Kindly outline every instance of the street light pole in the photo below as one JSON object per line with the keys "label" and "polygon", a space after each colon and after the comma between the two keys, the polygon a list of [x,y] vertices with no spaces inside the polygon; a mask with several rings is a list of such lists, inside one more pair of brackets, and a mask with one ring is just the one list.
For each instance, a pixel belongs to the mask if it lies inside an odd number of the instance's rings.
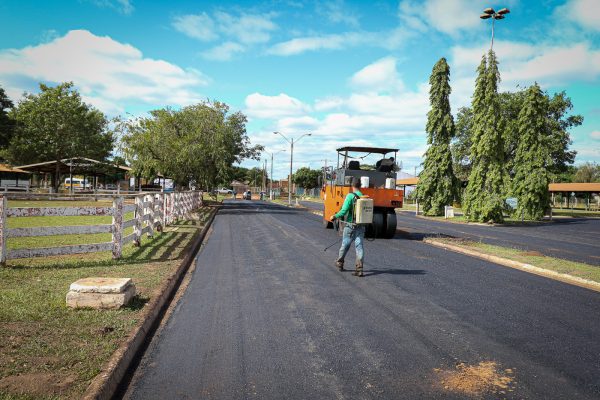
{"label": "street light pole", "polygon": [[481,19],[492,19],[492,28],[491,43],[490,50],[494,49],[493,48],[494,36],[494,24],[496,20],[504,19],[506,14],[510,13],[510,11],[507,7],[502,9],[497,12],[492,8],[486,8],[480,16]]}
{"label": "street light pole", "polygon": [[310,133],[306,133],[300,136],[299,138],[295,139],[293,138],[290,140],[280,132],[277,131],[273,134],[278,134],[284,138],[289,144],[290,142],[290,172],[288,180],[288,204],[290,205],[292,204],[291,197],[292,184],[293,160],[293,155],[294,143],[297,142],[305,136],[309,136],[313,135]]}
{"label": "street light pole", "polygon": [[281,149],[273,152],[270,152],[265,150],[265,152],[271,156],[271,165],[269,187],[269,196],[272,200],[273,186],[273,171],[274,159],[274,155],[286,151],[285,149]]}

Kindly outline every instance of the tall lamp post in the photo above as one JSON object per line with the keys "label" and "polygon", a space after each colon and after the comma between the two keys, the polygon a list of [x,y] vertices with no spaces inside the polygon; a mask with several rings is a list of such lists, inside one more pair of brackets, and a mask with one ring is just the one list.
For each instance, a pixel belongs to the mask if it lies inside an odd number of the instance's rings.
{"label": "tall lamp post", "polygon": [[493,48],[494,36],[494,24],[495,20],[499,20],[504,19],[506,14],[510,13],[510,10],[508,8],[504,8],[496,12],[493,8],[486,8],[480,16],[481,19],[492,19],[492,30],[491,43],[490,50],[494,49]]}
{"label": "tall lamp post", "polygon": [[290,142],[290,172],[288,180],[288,204],[291,205],[292,203],[291,197],[292,183],[292,181],[293,155],[294,143],[298,142],[301,139],[305,136],[310,136],[313,134],[309,133],[306,133],[302,135],[296,139],[293,138],[290,140],[285,136],[281,133],[275,130],[274,134],[278,134],[284,138],[289,144]]}
{"label": "tall lamp post", "polygon": [[285,149],[281,149],[273,152],[270,152],[265,150],[265,153],[269,154],[271,157],[271,168],[270,173],[271,173],[270,177],[269,188],[269,196],[272,200],[273,187],[272,182],[273,184],[273,171],[274,155],[286,151]]}

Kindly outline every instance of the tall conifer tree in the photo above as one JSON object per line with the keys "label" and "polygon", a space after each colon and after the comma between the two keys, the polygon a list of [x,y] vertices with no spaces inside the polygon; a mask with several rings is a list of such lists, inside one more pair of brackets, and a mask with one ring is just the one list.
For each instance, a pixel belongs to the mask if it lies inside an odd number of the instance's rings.
{"label": "tall conifer tree", "polygon": [[450,142],[455,133],[455,128],[449,100],[451,89],[449,82],[450,76],[450,69],[445,58],[441,58],[434,66],[430,78],[430,100],[431,108],[428,114],[426,129],[428,136],[428,148],[423,165],[424,169],[420,176],[418,195],[421,204],[426,215],[443,215],[445,205],[451,205],[456,193],[457,184],[452,165],[452,157],[450,149]]}
{"label": "tall conifer tree", "polygon": [[539,220],[543,217],[545,211],[549,204],[549,198],[548,185],[549,181],[547,167],[550,157],[546,140],[543,134],[548,131],[546,126],[547,122],[545,112],[547,108],[545,104],[546,98],[537,83],[527,90],[523,107],[519,113],[518,122],[519,143],[516,151],[515,164],[515,174],[513,182],[513,193],[518,200],[516,215],[531,219]]}
{"label": "tall conifer tree", "polygon": [[498,64],[494,52],[490,49],[486,63],[485,55],[478,69],[478,75],[473,100],[473,132],[471,154],[473,163],[464,200],[465,215],[471,220],[486,222],[503,222],[504,198],[506,190],[506,173],[504,162],[503,124],[497,88],[499,80]]}

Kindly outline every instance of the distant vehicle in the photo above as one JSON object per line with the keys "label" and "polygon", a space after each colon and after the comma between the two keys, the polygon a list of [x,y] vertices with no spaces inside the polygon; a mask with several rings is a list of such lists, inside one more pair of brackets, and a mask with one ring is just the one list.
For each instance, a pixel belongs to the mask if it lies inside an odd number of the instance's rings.
{"label": "distant vehicle", "polygon": [[218,189],[217,192],[219,194],[233,194],[233,190],[225,188],[220,188],[222,189]]}
{"label": "distant vehicle", "polygon": [[117,189],[117,185],[115,184],[110,183],[105,185],[105,189],[110,190],[115,190]]}
{"label": "distant vehicle", "polygon": [[64,185],[66,189],[70,189],[72,185],[72,188],[78,190],[91,189],[91,185],[88,180],[86,180],[79,178],[72,178],[72,182],[70,178],[66,178],[64,184]]}
{"label": "distant vehicle", "polygon": [[251,200],[251,191],[247,191],[243,193],[243,199],[246,200]]}

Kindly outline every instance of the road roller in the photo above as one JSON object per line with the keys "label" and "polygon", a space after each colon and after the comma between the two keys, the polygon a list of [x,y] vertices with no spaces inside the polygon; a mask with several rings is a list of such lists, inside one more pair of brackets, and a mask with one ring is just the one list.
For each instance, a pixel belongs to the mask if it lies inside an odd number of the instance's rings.
{"label": "road roller", "polygon": [[[396,173],[399,169],[397,163],[397,155],[398,149],[347,146],[337,149],[337,166],[324,169],[321,197],[324,203],[323,224],[325,228],[332,229],[334,224],[327,219],[335,213],[340,210],[347,194],[351,192],[352,182],[356,179],[361,181],[361,192],[373,200],[373,223],[367,226],[366,236],[374,238],[392,238],[395,233],[397,223],[395,209],[402,207],[403,199],[403,191],[396,189]],[[373,154],[377,160],[375,164],[361,167],[361,162]]]}

